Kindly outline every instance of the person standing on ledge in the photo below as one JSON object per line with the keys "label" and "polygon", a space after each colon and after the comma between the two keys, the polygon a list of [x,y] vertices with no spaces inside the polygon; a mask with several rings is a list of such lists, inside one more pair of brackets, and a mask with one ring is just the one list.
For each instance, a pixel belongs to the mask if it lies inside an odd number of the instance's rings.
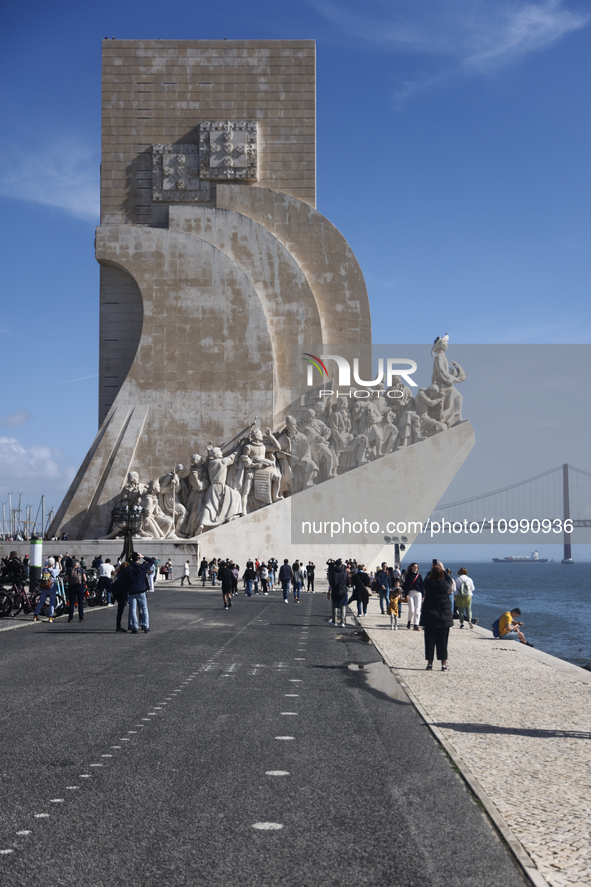
{"label": "person standing on ledge", "polygon": [[447,671],[448,646],[449,630],[452,626],[453,622],[448,582],[443,568],[438,563],[433,565],[424,582],[424,598],[421,611],[420,622],[424,630],[425,656],[427,663],[426,670],[432,670],[435,648],[437,653],[437,657],[441,662],[441,671]]}
{"label": "person standing on ledge", "polygon": [[455,584],[455,606],[458,608],[461,630],[464,626],[464,618],[466,618],[471,629],[473,629],[471,606],[472,596],[475,588],[473,580],[468,576],[468,572],[465,567],[461,567],[458,571],[458,579]]}

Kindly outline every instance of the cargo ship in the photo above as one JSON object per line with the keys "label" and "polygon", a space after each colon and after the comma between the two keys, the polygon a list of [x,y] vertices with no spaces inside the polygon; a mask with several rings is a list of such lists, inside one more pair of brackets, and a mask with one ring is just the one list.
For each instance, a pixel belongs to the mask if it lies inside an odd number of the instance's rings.
{"label": "cargo ship", "polygon": [[537,551],[533,551],[530,556],[510,556],[503,558],[492,558],[493,562],[498,563],[548,563],[548,559],[539,558]]}

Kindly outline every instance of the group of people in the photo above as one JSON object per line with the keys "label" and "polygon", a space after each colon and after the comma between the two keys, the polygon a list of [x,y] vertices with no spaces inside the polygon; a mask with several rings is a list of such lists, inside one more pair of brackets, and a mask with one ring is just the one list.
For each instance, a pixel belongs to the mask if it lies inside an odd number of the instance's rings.
{"label": "group of people", "polygon": [[[243,579],[244,594],[248,597],[259,594],[266,595],[273,590],[276,584],[280,584],[283,594],[283,599],[288,603],[290,590],[293,590],[294,602],[299,602],[301,590],[306,586],[307,592],[314,592],[315,564],[310,560],[306,566],[298,560],[290,564],[287,558],[280,567],[276,557],[269,557],[266,562],[251,558],[247,560],[245,568],[241,577],[240,568],[230,557],[224,560],[215,558],[208,562],[206,558],[201,559],[198,574],[204,588],[207,581],[214,587],[217,582],[221,583],[221,565],[229,566],[233,576],[233,594],[237,594],[239,579]],[[190,585],[190,565],[188,560],[184,567],[184,576]]]}
{"label": "group of people", "polygon": [[[358,616],[366,615],[371,592],[378,594],[381,614],[390,616],[390,628],[397,631],[403,602],[408,604],[407,630],[423,631],[427,669],[432,671],[435,655],[443,671],[447,671],[449,629],[453,627],[454,608],[462,630],[466,624],[471,628],[479,621],[472,617],[471,603],[475,587],[464,566],[459,569],[456,578],[435,558],[424,580],[417,563],[413,561],[406,570],[383,562],[375,574],[367,572],[364,565],[353,560],[332,560],[327,561],[328,596],[332,609],[330,624],[347,627],[346,609],[352,602],[356,604]],[[299,604],[301,590],[314,591],[315,564],[311,561],[305,566],[297,560],[292,563],[286,558],[280,566],[276,558],[272,557],[265,562],[249,559],[243,572],[232,559],[202,559],[198,573],[204,587],[208,578],[212,586],[220,583],[224,609],[230,609],[242,577],[245,596],[266,595],[278,585],[287,604],[291,592],[295,604]],[[98,575],[98,592],[106,597],[107,605],[117,602],[116,631],[136,633],[141,630],[149,632],[149,617],[146,593],[153,590],[159,560],[135,553],[127,564],[119,558],[116,565],[98,555],[91,562]],[[41,611],[49,598],[49,622],[53,622],[56,597],[60,576],[67,576],[69,602],[68,621],[72,623],[77,605],[79,622],[84,620],[84,598],[88,579],[84,559],[65,555],[45,558],[39,585],[40,595],[33,617],[38,622]],[[502,614],[492,627],[494,636],[532,646],[524,637],[519,607]],[[1,561],[1,573],[4,580],[24,575],[25,566],[15,550]],[[190,563],[187,559],[181,580],[190,583]],[[129,606],[128,629],[121,626],[125,606]],[[169,558],[165,575],[172,574],[172,563]]]}

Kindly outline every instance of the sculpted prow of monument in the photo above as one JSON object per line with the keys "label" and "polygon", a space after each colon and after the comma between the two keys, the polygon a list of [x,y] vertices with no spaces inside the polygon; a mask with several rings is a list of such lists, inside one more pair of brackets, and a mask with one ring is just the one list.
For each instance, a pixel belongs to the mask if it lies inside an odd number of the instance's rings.
{"label": "sculpted prow of monument", "polygon": [[71,540],[114,536],[111,512],[131,483],[145,511],[141,536],[156,539],[205,539],[238,522],[245,527],[262,511],[277,511],[293,493],[303,497],[321,483],[338,483],[344,473],[357,471],[461,422],[461,405],[452,383],[461,380],[442,353],[432,385],[415,399],[401,381],[390,409],[359,406],[353,412],[347,402],[293,404],[291,385],[291,345],[322,342],[354,347],[371,345],[370,306],[362,272],[347,241],[316,208],[315,119],[315,45],[313,41],[130,41],[105,41],[103,48],[103,121],[101,179],[101,222],[96,234],[101,306],[98,433],[48,532]]}

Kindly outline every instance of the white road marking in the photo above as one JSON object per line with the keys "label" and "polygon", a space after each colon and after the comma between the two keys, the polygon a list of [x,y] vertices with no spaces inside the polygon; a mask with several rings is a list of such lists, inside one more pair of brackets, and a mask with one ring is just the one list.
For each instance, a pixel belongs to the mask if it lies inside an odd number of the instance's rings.
{"label": "white road marking", "polygon": [[101,763],[93,763],[89,766],[94,767],[101,767],[104,765]]}
{"label": "white road marking", "polygon": [[283,716],[297,716],[297,713],[295,712],[281,712],[280,714]]}
{"label": "white road marking", "polygon": [[283,740],[288,741],[295,740],[295,737],[291,736],[277,736],[276,735],[275,740]]}
{"label": "white road marking", "polygon": [[[135,734],[138,732],[135,730],[129,730],[128,733],[131,734]],[[142,726],[141,724],[140,726]]]}
{"label": "white road marking", "polygon": [[156,711],[152,712],[149,712],[148,715],[150,716],[154,716],[156,715]]}
{"label": "white road marking", "polygon": [[38,814],[34,814],[34,817],[37,818],[49,818],[49,815],[51,814],[45,813],[42,813]]}
{"label": "white road marking", "polygon": [[64,799],[58,798],[54,799],[50,799],[50,802],[53,803],[63,803],[64,801]]}
{"label": "white road marking", "polygon": [[142,718],[142,721],[146,721],[148,722],[152,719],[148,717],[144,718]]}
{"label": "white road marking", "polygon": [[101,757],[106,758],[111,758],[114,756],[111,754],[102,754]]}
{"label": "white road marking", "polygon": [[120,741],[130,741],[128,737],[124,737],[119,740]]}
{"label": "white road marking", "polygon": [[121,749],[121,746],[111,746],[112,749]]}
{"label": "white road marking", "polygon": [[91,778],[91,774],[81,774],[80,773],[79,778]]}
{"label": "white road marking", "polygon": [[80,787],[78,786],[67,786],[66,789],[69,790],[76,790]]}
{"label": "white road marking", "polygon": [[265,771],[265,775],[270,776],[285,776],[290,775],[289,771],[285,771],[278,770],[274,771]]}
{"label": "white road marking", "polygon": [[299,697],[299,694],[284,694],[285,698],[286,697],[296,698]]}
{"label": "white road marking", "polygon": [[305,657],[296,657],[295,656],[294,661],[305,661]]}
{"label": "white road marking", "polygon": [[20,830],[22,831],[18,831],[16,834],[20,836],[25,836],[31,834],[31,830]]}
{"label": "white road marking", "polygon": [[4,850],[0,850],[0,854],[5,855],[13,853],[15,851],[12,849],[2,849]]}
{"label": "white road marking", "polygon": [[289,682],[295,682],[299,683],[302,682],[302,679],[289,679]]}
{"label": "white road marking", "polygon": [[279,830],[283,828],[282,824],[270,822],[261,822],[253,824],[252,828],[259,830]]}

